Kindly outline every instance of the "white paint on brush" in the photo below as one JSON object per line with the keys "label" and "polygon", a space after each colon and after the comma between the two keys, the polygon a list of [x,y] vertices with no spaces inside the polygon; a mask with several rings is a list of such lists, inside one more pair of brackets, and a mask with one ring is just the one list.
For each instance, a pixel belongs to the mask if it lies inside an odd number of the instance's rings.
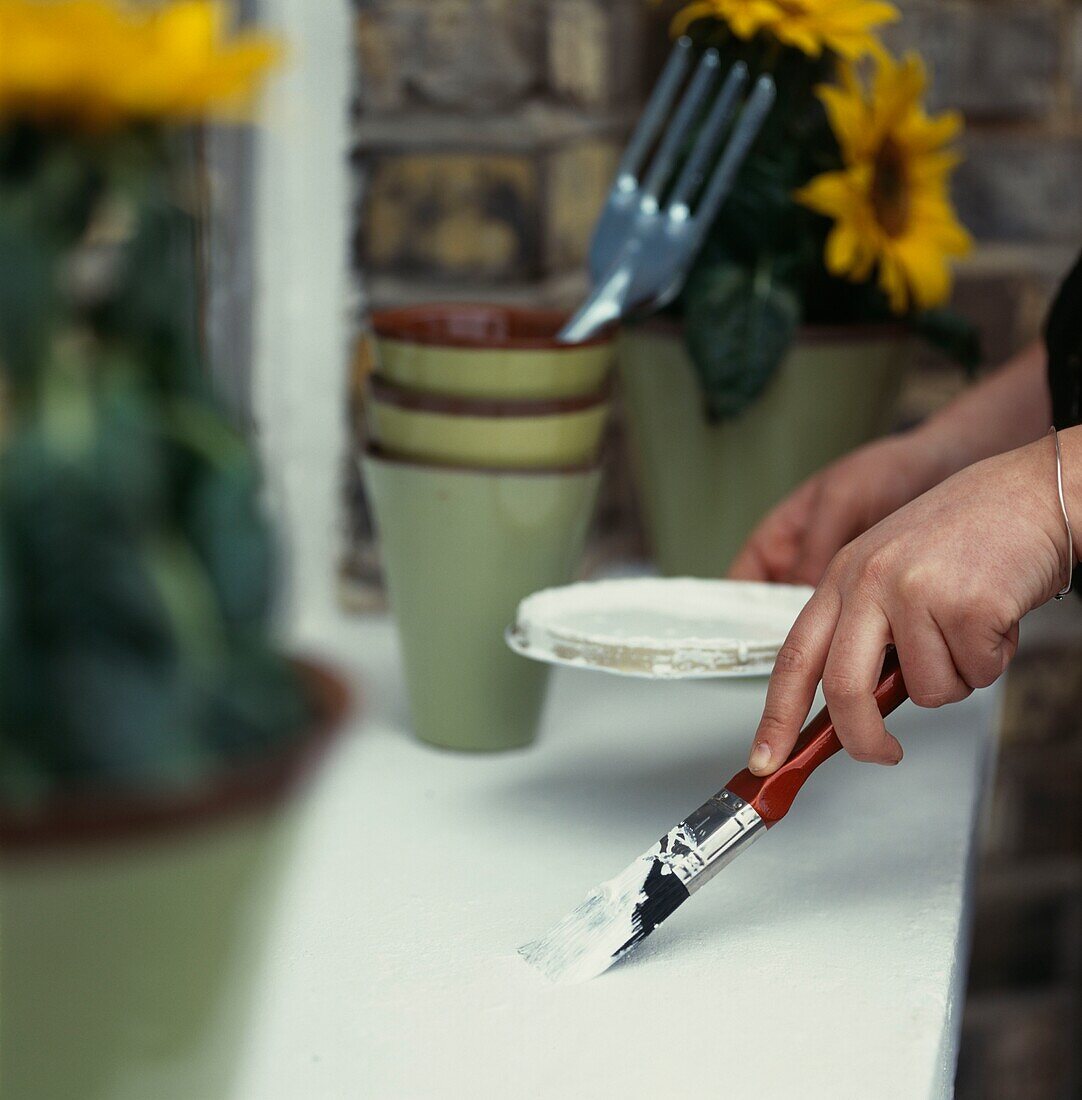
{"label": "white paint on brush", "polygon": [[551,981],[572,983],[588,980],[605,971],[618,958],[621,949],[635,934],[634,916],[636,907],[646,899],[644,885],[656,861],[663,859],[660,841],[640,856],[618,875],[594,888],[577,907],[541,938],[519,948],[519,954]]}
{"label": "white paint on brush", "polygon": [[534,594],[521,603],[508,643],[522,654],[542,660],[595,668],[626,675],[672,679],[768,673],[780,646],[813,590],[807,587],[735,581],[686,578],[622,578],[550,589]]}

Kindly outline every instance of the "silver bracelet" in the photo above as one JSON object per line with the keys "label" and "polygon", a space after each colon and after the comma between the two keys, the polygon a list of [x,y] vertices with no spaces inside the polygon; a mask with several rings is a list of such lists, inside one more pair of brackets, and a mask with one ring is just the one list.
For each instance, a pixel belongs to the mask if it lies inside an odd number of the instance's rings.
{"label": "silver bracelet", "polygon": [[1063,471],[1061,447],[1057,430],[1053,425],[1048,433],[1054,436],[1057,466],[1057,486],[1059,499],[1068,537],[1068,561],[1067,583],[1055,597],[1059,601],[1072,590],[1074,565],[1073,534],[1065,500],[1063,485]]}

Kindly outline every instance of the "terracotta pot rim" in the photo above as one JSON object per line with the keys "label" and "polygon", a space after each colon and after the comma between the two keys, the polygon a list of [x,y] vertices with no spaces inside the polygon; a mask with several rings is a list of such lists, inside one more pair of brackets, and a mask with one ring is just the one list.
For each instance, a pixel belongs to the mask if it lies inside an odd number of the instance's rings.
{"label": "terracotta pot rim", "polygon": [[532,418],[565,415],[604,407],[611,399],[612,383],[607,380],[600,389],[592,393],[564,398],[523,399],[483,398],[436,394],[408,389],[377,375],[369,377],[369,395],[374,401],[410,411],[440,415],[500,419]]}
{"label": "terracotta pot rim", "polygon": [[[555,335],[569,316],[566,312],[552,309],[503,305],[481,302],[434,302],[422,304],[381,309],[371,314],[370,321],[376,337],[413,345],[476,350],[514,350],[570,353],[585,348],[601,346],[613,342],[617,329],[612,326],[590,340],[575,344],[557,342]],[[532,335],[510,336],[500,340],[480,340],[425,332],[422,326],[424,321],[453,314],[466,315],[500,314],[512,323],[551,331],[551,335]]]}
{"label": "terracotta pot rim", "polygon": [[[901,340],[912,337],[912,332],[906,325],[896,322],[873,323],[818,325],[802,325],[797,332],[797,344],[811,344],[840,343],[844,344],[873,342],[889,338]],[[682,335],[683,325],[680,320],[669,317],[654,317],[624,331],[633,333],[636,328],[646,331],[676,336]]]}
{"label": "terracotta pot rim", "polygon": [[104,844],[171,835],[267,811],[285,801],[334,741],[351,704],[351,692],[344,682],[326,667],[296,658],[292,663],[305,684],[315,712],[303,736],[287,744],[274,756],[240,763],[206,783],[183,792],[168,795],[97,791],[83,795],[61,795],[30,816],[0,806],[0,859],[7,861],[34,854],[82,850]]}
{"label": "terracotta pot rim", "polygon": [[462,463],[443,463],[398,454],[371,443],[361,451],[361,459],[368,459],[387,465],[416,468],[445,473],[467,474],[490,477],[513,477],[533,480],[545,477],[571,477],[597,473],[602,468],[600,459],[584,464],[549,467],[473,466]]}

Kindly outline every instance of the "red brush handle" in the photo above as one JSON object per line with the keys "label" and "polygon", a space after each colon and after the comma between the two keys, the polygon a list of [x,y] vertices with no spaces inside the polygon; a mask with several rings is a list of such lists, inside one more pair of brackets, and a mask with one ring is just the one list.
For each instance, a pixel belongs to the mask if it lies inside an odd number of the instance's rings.
{"label": "red brush handle", "polygon": [[[814,770],[840,750],[841,746],[827,708],[823,708],[802,730],[787,761],[774,773],[765,777],[756,776],[746,769],[737,774],[727,785],[727,789],[752,805],[769,828],[787,813],[800,789]],[[895,650],[891,647],[887,653],[875,695],[880,712],[885,717],[907,699],[908,695]]]}

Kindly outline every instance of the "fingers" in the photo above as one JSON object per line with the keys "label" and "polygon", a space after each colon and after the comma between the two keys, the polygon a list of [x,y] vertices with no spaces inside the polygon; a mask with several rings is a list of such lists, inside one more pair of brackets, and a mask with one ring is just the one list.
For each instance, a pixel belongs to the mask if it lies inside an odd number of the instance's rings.
{"label": "fingers", "polygon": [[986,687],[996,681],[1013,658],[1018,644],[1018,622],[1009,625],[997,623],[995,614],[975,602],[953,612],[947,611],[941,613],[940,624],[954,663],[962,679],[972,688]]}
{"label": "fingers", "polygon": [[756,732],[749,760],[749,770],[758,775],[770,775],[787,759],[810,709],[829,651],[840,609],[840,601],[834,590],[820,590],[814,594],[799,616],[777,656],[769,685],[763,714]]}
{"label": "fingers", "polygon": [[790,568],[787,579],[797,583],[818,584],[835,553],[863,531],[859,493],[863,486],[853,486],[836,478],[825,483],[814,504],[814,523],[809,524],[806,536],[802,540],[799,553]]}
{"label": "fingers", "polygon": [[818,479],[813,478],[801,486],[768,513],[754,530],[730,567],[728,575],[734,579],[778,582],[786,580],[799,553],[814,499],[818,491]]}
{"label": "fingers", "polygon": [[1018,622],[1014,622],[1009,629],[1006,634],[1002,635],[999,648],[1000,664],[1000,675],[1014,658],[1018,647],[1020,626]]}
{"label": "fingers", "polygon": [[757,538],[758,531],[749,538],[728,569],[728,577],[736,580],[759,581],[771,581],[776,579],[767,556]]}
{"label": "fingers", "polygon": [[902,758],[901,745],[886,730],[874,695],[882,668],[885,651],[892,639],[891,628],[883,612],[871,600],[842,608],[823,671],[823,690],[836,733],[843,746],[854,759],[881,764],[897,764]]}
{"label": "fingers", "polygon": [[830,714],[842,745],[855,760],[888,765],[898,764],[904,755],[900,743],[886,730],[875,697],[887,645],[895,644],[910,697],[920,707],[937,707],[966,699],[976,687],[986,686],[1002,674],[1017,649],[1019,627],[1015,623],[1004,634],[972,633],[951,643],[930,612],[923,608],[896,610],[892,622],[872,599],[856,599],[844,604],[833,590],[819,589],[797,621],[778,656],[748,766],[755,775],[769,775],[786,761],[807,716],[820,678]]}
{"label": "fingers", "polygon": [[934,708],[963,700],[972,693],[972,688],[960,675],[949,647],[934,617],[924,607],[895,616],[891,623],[891,629],[909,696],[918,707]]}

